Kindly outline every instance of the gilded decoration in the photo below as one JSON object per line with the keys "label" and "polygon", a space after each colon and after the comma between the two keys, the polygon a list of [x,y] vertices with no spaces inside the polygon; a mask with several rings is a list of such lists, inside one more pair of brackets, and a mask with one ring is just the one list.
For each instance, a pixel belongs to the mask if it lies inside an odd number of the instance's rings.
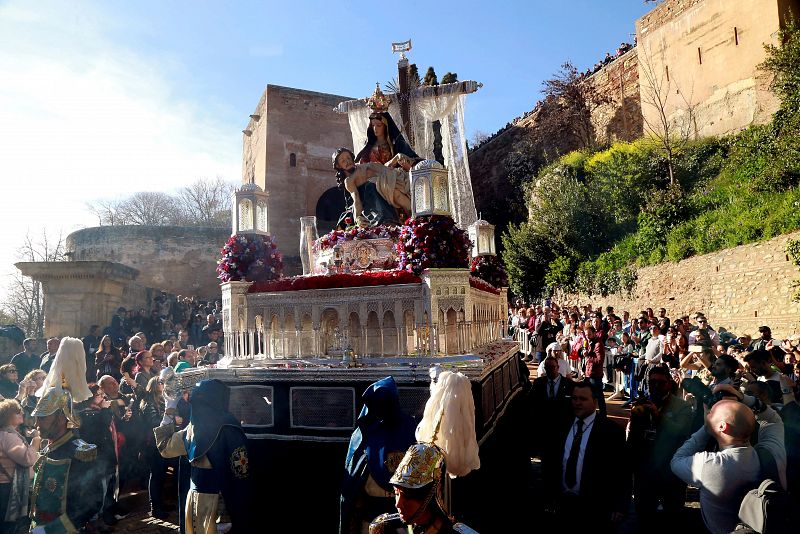
{"label": "gilded decoration", "polygon": [[412,489],[420,488],[440,479],[444,461],[444,455],[441,449],[431,444],[417,443],[409,448],[400,463],[390,481],[391,484]]}
{"label": "gilded decoration", "polygon": [[249,463],[246,447],[242,446],[235,449],[232,453],[230,458],[231,470],[236,478],[243,479],[248,477]]}

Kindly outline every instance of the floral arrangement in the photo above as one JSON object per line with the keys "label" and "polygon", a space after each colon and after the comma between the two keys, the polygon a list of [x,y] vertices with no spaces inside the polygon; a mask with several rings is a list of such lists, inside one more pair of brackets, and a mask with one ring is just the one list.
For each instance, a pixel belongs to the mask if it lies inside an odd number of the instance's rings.
{"label": "floral arrangement", "polygon": [[223,282],[244,280],[254,282],[273,280],[280,278],[283,271],[283,258],[271,236],[267,235],[249,235],[245,234],[231,236],[221,250],[222,257],[218,262],[217,268],[218,278]]}
{"label": "floral arrangement", "polygon": [[395,270],[393,271],[371,271],[360,273],[344,273],[328,275],[299,276],[270,281],[257,282],[249,288],[249,292],[269,292],[340,288],[377,286],[398,284],[421,283],[421,279],[409,272]]}
{"label": "floral arrangement", "polygon": [[[361,228],[356,226],[350,227],[344,230],[335,229],[315,241],[312,248],[316,252],[334,247],[336,245],[346,241],[382,238],[387,238],[396,239],[400,234],[402,228],[395,226],[380,225],[375,227]],[[344,222],[348,223],[349,216]]]}
{"label": "floral arrangement", "polygon": [[470,270],[472,276],[479,278],[496,288],[508,287],[508,280],[505,268],[498,256],[493,255],[487,256],[479,256],[473,259],[471,263]]}
{"label": "floral arrangement", "polygon": [[469,256],[472,244],[466,232],[457,227],[451,217],[439,215],[429,215],[407,220],[400,232],[399,241],[396,246],[399,259],[399,268],[418,275],[428,268],[462,268],[468,265]]}
{"label": "floral arrangement", "polygon": [[474,276],[470,276],[469,281],[471,287],[482,291],[492,293],[496,295],[500,294],[500,290],[487,282],[481,279]]}

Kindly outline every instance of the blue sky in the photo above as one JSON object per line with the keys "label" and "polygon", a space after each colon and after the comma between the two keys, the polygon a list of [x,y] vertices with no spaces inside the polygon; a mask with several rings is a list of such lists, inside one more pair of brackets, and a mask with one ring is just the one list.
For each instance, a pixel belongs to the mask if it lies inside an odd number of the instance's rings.
{"label": "blue sky", "polygon": [[203,176],[240,180],[241,132],[267,83],[358,97],[368,96],[377,80],[383,84],[396,75],[396,57],[390,53],[391,41],[414,40],[410,58],[423,73],[432,64],[440,77],[447,71],[484,83],[483,89],[468,99],[466,113],[467,132],[493,132],[535,105],[542,82],[568,58],[583,70],[624,41],[633,41],[634,21],[653,7],[642,0],[502,1],[379,2],[265,1],[104,1],[0,0],[0,177],[7,206],[0,210],[0,275],[12,270],[13,253],[27,233],[65,233],[97,223],[85,208],[93,199],[118,197],[140,190],[172,191]]}

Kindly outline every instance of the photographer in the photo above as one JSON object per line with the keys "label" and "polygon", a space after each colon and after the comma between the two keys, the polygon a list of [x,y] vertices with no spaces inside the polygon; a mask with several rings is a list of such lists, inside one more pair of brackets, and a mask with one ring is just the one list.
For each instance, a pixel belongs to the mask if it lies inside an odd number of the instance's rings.
{"label": "photographer", "polygon": [[[653,525],[655,520],[661,521],[674,519],[684,506],[686,485],[670,471],[669,464],[674,454],[691,433],[692,411],[690,404],[672,394],[674,384],[669,369],[661,364],[650,368],[648,372],[649,393],[647,397],[641,397],[633,403],[628,430],[628,443],[633,454],[634,492],[637,515],[641,519],[640,527],[643,531]],[[665,516],[660,519],[656,518],[660,504]]]}
{"label": "photographer", "polygon": [[[756,449],[761,449],[774,458],[781,484],[786,488],[786,452],[784,446],[784,426],[779,416],[768,406],[757,414],[740,401],[725,398],[713,404],[705,419],[705,424],[690,437],[676,452],[670,464],[672,470],[682,481],[700,488],[700,508],[705,525],[713,534],[728,534],[735,529],[739,521],[738,514],[740,504],[745,493],[758,485],[763,478],[759,454]],[[742,400],[743,394],[728,384],[714,387],[713,393],[724,392]],[[715,452],[706,452],[709,443],[713,439],[719,449]],[[752,434],[757,431],[758,443],[754,448],[750,443]]]}

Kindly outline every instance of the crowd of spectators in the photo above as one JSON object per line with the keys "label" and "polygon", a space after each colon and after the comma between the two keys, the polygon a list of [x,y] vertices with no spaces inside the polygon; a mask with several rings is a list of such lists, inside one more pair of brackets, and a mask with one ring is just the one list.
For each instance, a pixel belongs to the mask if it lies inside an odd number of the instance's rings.
{"label": "crowd of spectators", "polygon": [[[177,473],[177,459],[168,460],[161,457],[155,446],[152,429],[160,425],[165,409],[160,371],[168,365],[181,372],[189,368],[216,364],[224,354],[220,301],[204,303],[189,297],[170,298],[161,295],[155,299],[151,310],[118,308],[105,328],[93,324],[82,339],[86,358],[86,380],[93,397],[81,411],[80,438],[97,446],[97,468],[104,480],[105,496],[102,508],[87,526],[87,532],[104,532],[127,513],[118,504],[119,488],[148,488],[152,517],[163,519],[169,514],[163,491],[167,470],[171,466]],[[54,337],[46,340],[46,351],[39,353],[36,338],[24,339],[22,351],[15,355],[1,355],[0,371],[0,510],[11,509],[11,482],[17,465],[26,471],[36,460],[41,441],[35,428],[36,421],[32,414],[38,400],[36,393],[41,387],[59,349],[61,339]],[[15,531],[26,514],[10,519],[7,513],[5,523],[0,525],[0,533]],[[188,422],[188,413],[181,414],[179,409],[178,424]],[[181,476],[188,476],[188,469],[183,469]]]}
{"label": "crowd of spectators", "polygon": [[[640,529],[662,528],[669,533],[680,527],[688,484],[699,489],[700,512],[709,531],[722,534],[745,528],[739,516],[744,496],[767,478],[773,479],[788,501],[800,502],[800,408],[795,397],[800,394],[800,335],[777,340],[765,324],[753,336],[712,327],[703,312],[669,318],[666,308],[616,313],[613,307],[563,306],[547,300],[542,305],[512,307],[509,318],[510,333],[521,342],[523,360],[540,362],[530,396],[536,418],[551,428],[555,441],[543,438],[536,452],[542,457],[546,493],[552,497],[554,512],[585,506],[600,515],[599,530],[610,529],[626,514],[632,496]],[[582,465],[586,481],[591,480],[596,468],[604,474],[603,495],[587,493],[583,482],[571,479],[572,444],[594,423],[594,410],[580,404],[595,404],[598,419],[606,420],[604,391],[626,401],[623,406],[631,409],[625,436],[603,426],[606,444],[592,461],[602,465]],[[600,446],[584,439],[579,446],[582,459]],[[613,478],[603,464],[614,461]],[[571,427],[571,435],[558,432]]]}
{"label": "crowd of spectators", "polygon": [[595,63],[593,67],[587,69],[583,74],[584,77],[588,77],[596,73],[604,67],[611,63],[631,50],[635,47],[635,43],[633,44],[622,42],[613,55],[609,52],[606,53],[605,57],[596,63]]}

